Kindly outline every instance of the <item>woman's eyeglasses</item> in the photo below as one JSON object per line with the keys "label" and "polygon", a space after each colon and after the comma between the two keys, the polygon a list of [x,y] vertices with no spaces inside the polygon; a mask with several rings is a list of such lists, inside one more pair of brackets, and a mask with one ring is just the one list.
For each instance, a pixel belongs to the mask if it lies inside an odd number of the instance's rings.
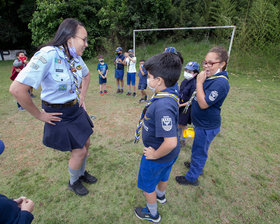
{"label": "woman's eyeglasses", "polygon": [[208,66],[212,67],[214,64],[221,63],[220,61],[216,62],[212,62],[202,61],[202,65],[204,66]]}
{"label": "woman's eyeglasses", "polygon": [[83,40],[86,45],[88,42],[88,41],[87,37],[83,38],[79,37],[80,36],[74,36],[77,37]]}

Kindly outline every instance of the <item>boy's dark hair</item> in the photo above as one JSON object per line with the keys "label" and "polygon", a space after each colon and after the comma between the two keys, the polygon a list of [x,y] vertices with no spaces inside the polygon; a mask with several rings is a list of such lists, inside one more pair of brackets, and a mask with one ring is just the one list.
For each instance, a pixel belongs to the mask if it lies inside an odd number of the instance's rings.
{"label": "boy's dark hair", "polygon": [[16,52],[16,57],[18,57],[20,53],[24,53],[25,55],[24,51],[20,51]]}
{"label": "boy's dark hair", "polygon": [[101,55],[100,56],[99,54],[98,59],[104,58],[103,59],[105,58]]}
{"label": "boy's dark hair", "polygon": [[146,60],[142,59],[138,62],[146,62],[144,61]]}
{"label": "boy's dark hair", "polygon": [[145,62],[144,67],[147,71],[156,78],[157,77],[161,77],[164,81],[166,87],[170,87],[176,84],[180,76],[182,67],[183,59],[180,53],[179,54],[169,53],[161,53],[150,58]]}

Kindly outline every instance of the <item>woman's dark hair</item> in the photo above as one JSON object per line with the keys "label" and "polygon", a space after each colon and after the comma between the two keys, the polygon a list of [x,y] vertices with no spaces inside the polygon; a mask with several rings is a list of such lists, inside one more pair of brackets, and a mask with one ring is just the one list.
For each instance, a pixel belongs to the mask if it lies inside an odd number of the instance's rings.
{"label": "woman's dark hair", "polygon": [[162,53],[154,56],[150,58],[145,62],[144,67],[150,74],[154,76],[154,78],[159,77],[163,79],[166,86],[166,87],[170,87],[174,85],[175,85],[179,78],[181,73],[183,57],[182,59],[181,54],[169,53],[170,52],[166,53]]}
{"label": "woman's dark hair", "polygon": [[212,52],[217,54],[219,58],[219,59],[221,62],[225,62],[226,63],[225,66],[224,65],[222,69],[223,71],[226,70],[227,65],[228,61],[228,53],[226,49],[220,46],[215,46],[217,47],[212,47],[214,48],[210,49],[208,53]]}
{"label": "woman's dark hair", "polygon": [[40,48],[46,46],[59,46],[64,45],[62,46],[67,47],[67,40],[76,35],[77,31],[77,27],[80,26],[84,27],[84,25],[82,23],[75,19],[71,18],[67,18],[60,24],[56,33],[54,37],[51,41],[46,44],[42,46],[40,46]]}

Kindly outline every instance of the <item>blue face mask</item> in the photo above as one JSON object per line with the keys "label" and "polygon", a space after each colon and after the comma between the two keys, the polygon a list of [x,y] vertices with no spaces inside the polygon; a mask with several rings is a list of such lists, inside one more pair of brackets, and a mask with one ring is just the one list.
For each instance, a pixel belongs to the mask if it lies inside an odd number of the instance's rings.
{"label": "blue face mask", "polygon": [[69,51],[70,55],[74,58],[77,58],[78,56],[75,48],[73,44],[73,40],[72,42],[72,47],[70,47],[68,46]]}

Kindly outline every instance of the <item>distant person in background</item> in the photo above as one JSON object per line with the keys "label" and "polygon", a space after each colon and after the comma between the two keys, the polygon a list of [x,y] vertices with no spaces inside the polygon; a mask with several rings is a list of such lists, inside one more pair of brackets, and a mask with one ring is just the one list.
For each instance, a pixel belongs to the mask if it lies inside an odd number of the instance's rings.
{"label": "distant person in background", "polygon": [[[12,72],[10,78],[13,82],[18,75],[21,70],[26,66],[28,62],[27,63],[27,58],[24,53],[23,51],[20,51],[16,52],[16,58],[13,63]],[[24,111],[24,109],[17,101],[17,104],[18,110],[23,111]]]}
{"label": "distant person in background", "polygon": [[[125,95],[128,96],[133,95],[131,96],[136,97],[136,89],[135,85],[136,73],[136,58],[133,53],[133,50],[131,49],[128,50],[128,55],[125,60],[127,67],[127,79],[128,93]],[[131,93],[131,85],[133,89],[133,93]]]}
{"label": "distant person in background", "polygon": [[139,73],[138,71],[139,80],[138,89],[141,90],[141,96],[142,96],[140,100],[139,99],[139,103],[141,103],[147,101],[147,92],[146,94],[145,90],[147,87],[147,74],[148,74],[144,67],[145,60],[143,59],[141,59],[139,63]]}
{"label": "distant person in background", "polygon": [[[3,224],[9,224],[7,223],[16,224],[27,224],[31,223],[34,217],[33,218],[32,212],[34,208],[34,204],[33,201],[24,197],[23,196],[17,199],[10,199],[8,198],[4,195],[0,194],[0,223]],[[2,154],[5,148],[5,146],[2,140],[0,140],[0,155]]]}
{"label": "distant person in background", "polygon": [[117,87],[117,93],[123,93],[123,83],[124,69],[124,65],[126,64],[125,60],[125,56],[122,53],[122,48],[120,47],[119,46],[116,50],[117,55],[116,56],[114,61],[115,69],[115,76]]}
{"label": "distant person in background", "polygon": [[[99,79],[100,91],[100,95],[109,94],[106,88],[107,78],[108,70],[109,72],[107,64],[104,62],[104,58],[103,56],[99,56],[98,61],[99,59],[99,62],[97,66],[97,70],[99,74]],[[103,86],[103,90],[102,92],[102,88]],[[104,90],[104,94],[103,92]]]}
{"label": "distant person in background", "polygon": [[[44,129],[43,140],[43,145],[62,151],[69,151],[71,154],[68,165],[68,170],[70,175],[70,179],[68,185],[68,189],[81,196],[85,195],[89,193],[87,189],[82,183],[94,184],[98,179],[86,172],[86,162],[89,155],[90,136],[93,132],[93,124],[85,109],[85,99],[90,80],[90,74],[88,68],[81,57],[86,47],[88,47],[87,38],[87,31],[82,23],[72,18],[68,18],[61,23],[53,39],[38,51],[34,55],[28,64],[19,74],[10,87],[10,91],[24,108],[32,115],[45,123]],[[39,110],[28,93],[30,86],[37,88],[41,85],[42,89],[41,96],[43,110]]]}
{"label": "distant person in background", "polygon": [[213,47],[207,54],[204,61],[202,63],[203,67],[203,71],[198,74],[196,84],[196,96],[192,102],[192,106],[191,113],[192,121],[195,127],[195,135],[192,150],[190,168],[185,176],[177,176],[176,181],[182,185],[192,185],[196,186],[199,185],[198,177],[201,175],[208,156],[208,151],[210,144],[218,133],[220,132],[221,120],[221,107],[228,93],[230,88],[228,80],[228,74],[226,71],[228,60],[228,52],[222,47]]}
{"label": "distant person in background", "polygon": [[185,138],[183,137],[183,133],[184,131],[187,127],[187,125],[192,123],[191,118],[191,108],[192,96],[196,88],[196,77],[200,71],[200,66],[197,62],[191,61],[187,63],[187,64],[184,68],[184,78],[185,78],[182,82],[180,86],[179,97],[179,132],[180,142],[181,146],[186,144],[185,143]]}

